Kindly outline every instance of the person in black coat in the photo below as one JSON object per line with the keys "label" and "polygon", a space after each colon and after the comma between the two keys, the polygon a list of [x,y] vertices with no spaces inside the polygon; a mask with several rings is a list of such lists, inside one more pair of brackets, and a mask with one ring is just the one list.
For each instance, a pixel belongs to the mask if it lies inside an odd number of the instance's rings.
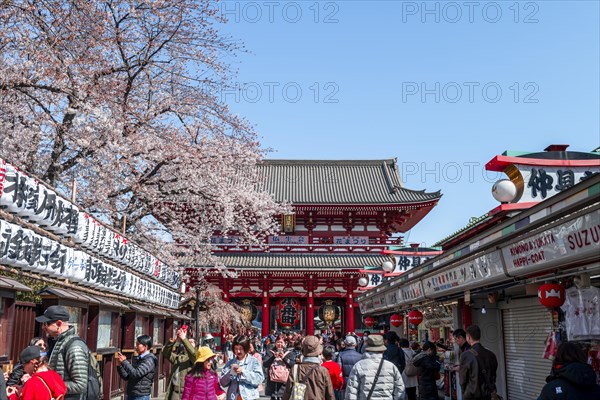
{"label": "person in black coat", "polygon": [[392,331],[388,331],[384,336],[384,343],[386,347],[386,351],[383,353],[383,358],[393,363],[398,369],[401,373],[404,371],[406,364],[404,351],[398,346],[399,338],[396,332]]}
{"label": "person in black coat", "polygon": [[419,372],[418,381],[419,400],[438,400],[437,378],[439,378],[440,364],[437,358],[437,350],[434,343],[427,341],[424,344],[421,352],[413,357],[413,365],[418,368]]}
{"label": "person in black coat", "polygon": [[551,373],[546,379],[547,384],[543,388],[537,400],[567,400],[600,399],[600,387],[596,383],[596,374],[590,365],[586,363],[586,358],[580,346],[572,342],[562,342],[558,347],[555,359],[552,368]]}
{"label": "person in black coat", "polygon": [[118,365],[117,370],[122,379],[128,381],[126,393],[127,395],[127,400],[150,400],[152,389],[153,380],[158,362],[156,356],[149,351],[152,346],[152,338],[148,335],[142,335],[137,338],[136,345],[136,351],[138,355],[134,357],[131,364],[122,353],[118,353]]}

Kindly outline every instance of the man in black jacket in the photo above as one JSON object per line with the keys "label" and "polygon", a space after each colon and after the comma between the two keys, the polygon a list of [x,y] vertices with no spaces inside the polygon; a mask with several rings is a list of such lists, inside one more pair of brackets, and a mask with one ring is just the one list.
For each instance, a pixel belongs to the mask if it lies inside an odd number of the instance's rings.
{"label": "man in black jacket", "polygon": [[152,346],[152,338],[147,335],[142,335],[137,338],[136,347],[137,356],[134,356],[131,364],[122,353],[118,353],[118,361],[119,365],[117,369],[122,379],[128,381],[126,393],[127,393],[126,400],[150,400],[153,380],[156,368],[158,362],[156,357],[149,351]]}
{"label": "man in black jacket", "polygon": [[472,325],[467,330],[467,340],[471,348],[461,354],[459,372],[460,382],[464,400],[489,400],[496,397],[496,373],[498,365],[495,354],[480,344],[481,330],[477,325]]}
{"label": "man in black jacket", "polygon": [[393,363],[398,369],[401,373],[404,371],[406,364],[404,351],[399,348],[398,343],[400,339],[396,332],[392,331],[388,331],[384,336],[384,343],[386,347],[386,350],[383,355],[383,358]]}

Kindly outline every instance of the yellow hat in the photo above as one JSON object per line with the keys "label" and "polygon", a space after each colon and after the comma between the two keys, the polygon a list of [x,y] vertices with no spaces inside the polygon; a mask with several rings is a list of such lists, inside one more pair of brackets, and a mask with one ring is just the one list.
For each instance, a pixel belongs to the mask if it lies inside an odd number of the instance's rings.
{"label": "yellow hat", "polygon": [[201,346],[203,347],[200,347],[196,354],[196,359],[195,363],[202,363],[216,355],[213,352],[210,348],[206,346]]}

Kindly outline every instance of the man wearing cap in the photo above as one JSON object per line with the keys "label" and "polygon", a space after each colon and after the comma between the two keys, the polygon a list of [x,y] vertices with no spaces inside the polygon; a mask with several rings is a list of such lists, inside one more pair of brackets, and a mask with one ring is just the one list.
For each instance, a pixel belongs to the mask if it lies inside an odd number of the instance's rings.
{"label": "man wearing cap", "polygon": [[323,350],[318,337],[310,335],[305,337],[302,343],[302,360],[294,364],[290,372],[283,396],[283,400],[289,400],[291,396],[294,381],[302,383],[306,385],[306,390],[304,394],[304,399],[317,400],[335,400],[332,382],[328,370],[320,365],[321,363],[320,356]]}
{"label": "man wearing cap", "polygon": [[394,364],[384,359],[383,354],[386,350],[382,335],[370,335],[367,340],[364,358],[355,364],[348,380],[344,400],[361,400],[369,398],[372,400],[400,400],[404,398],[405,389],[401,374]]}
{"label": "man wearing cap", "polygon": [[60,375],[67,387],[67,393],[64,399],[83,399],[83,394],[87,391],[88,379],[89,350],[86,344],[78,337],[74,327],[69,327],[69,314],[66,308],[62,306],[56,305],[47,308],[43,315],[36,317],[36,321],[42,324],[42,328],[46,333],[49,338],[49,368],[55,371]]}
{"label": "man wearing cap", "polygon": [[338,358],[338,362],[342,370],[342,374],[344,379],[344,383],[342,389],[340,393],[340,398],[344,399],[344,393],[347,383],[349,377],[353,367],[357,362],[363,358],[363,355],[356,351],[357,341],[353,336],[349,335],[344,338],[344,344],[345,348],[339,353]]}

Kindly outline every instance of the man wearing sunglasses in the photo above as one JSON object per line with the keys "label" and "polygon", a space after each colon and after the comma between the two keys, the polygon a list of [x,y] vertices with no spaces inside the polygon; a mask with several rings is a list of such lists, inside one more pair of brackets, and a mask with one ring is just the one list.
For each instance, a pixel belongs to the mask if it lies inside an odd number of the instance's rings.
{"label": "man wearing sunglasses", "polygon": [[81,400],[87,388],[88,382],[89,351],[86,344],[82,340],[78,338],[74,327],[69,326],[69,314],[67,309],[62,306],[50,306],[45,311],[43,315],[36,317],[36,321],[42,324],[42,328],[49,337],[49,367],[60,375],[67,387],[67,393],[64,399],[76,400]]}

